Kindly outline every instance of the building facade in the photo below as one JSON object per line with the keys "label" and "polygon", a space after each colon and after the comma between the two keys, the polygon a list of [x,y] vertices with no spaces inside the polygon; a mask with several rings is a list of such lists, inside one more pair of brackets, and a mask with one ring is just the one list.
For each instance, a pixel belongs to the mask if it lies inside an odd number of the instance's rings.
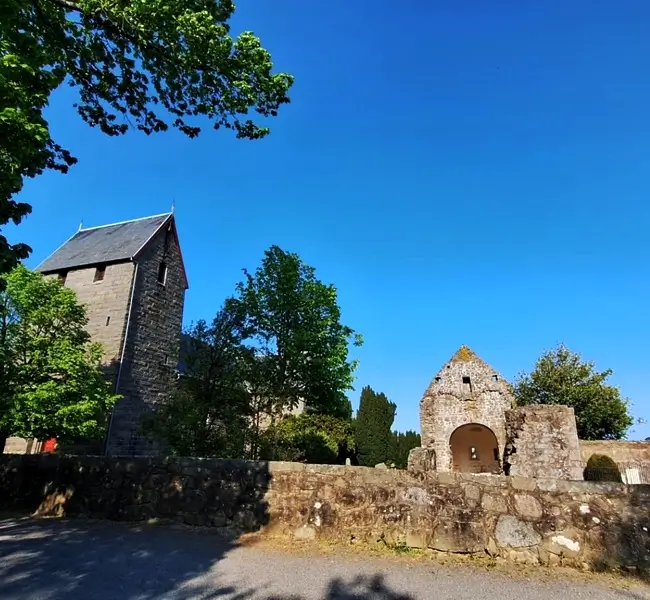
{"label": "building facade", "polygon": [[102,344],[104,351],[103,363],[106,375],[121,398],[117,401],[110,419],[105,447],[105,453],[116,455],[133,455],[154,454],[156,449],[141,432],[142,418],[166,397],[171,379],[175,377],[178,361],[185,293],[188,286],[174,215],[164,214],[110,225],[79,230],[36,269],[45,275],[58,278],[61,283],[75,291],[80,302],[87,306],[87,328],[93,340]]}

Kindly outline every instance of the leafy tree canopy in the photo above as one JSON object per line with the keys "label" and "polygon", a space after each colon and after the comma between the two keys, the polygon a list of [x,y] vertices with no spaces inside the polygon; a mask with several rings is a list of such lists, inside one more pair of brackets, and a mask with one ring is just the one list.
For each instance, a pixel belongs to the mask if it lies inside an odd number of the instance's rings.
{"label": "leafy tree canopy", "polygon": [[[233,0],[142,0],[136,3],[107,0],[5,0],[0,7],[0,227],[11,221],[17,224],[32,209],[28,204],[16,201],[14,197],[22,188],[24,179],[52,169],[65,173],[77,160],[52,138],[43,112],[53,91],[65,81],[78,91],[77,112],[85,122],[111,136],[123,134],[131,127],[148,134],[174,127],[192,138],[201,132],[201,119],[209,121],[215,129],[232,129],[239,138],[258,139],[270,132],[263,119],[276,116],[281,105],[288,102],[288,91],[294,79],[286,73],[273,74],[271,56],[252,32],[244,32],[233,39],[228,23],[235,9]],[[25,244],[11,245],[0,235],[0,273],[6,272],[30,252]],[[248,115],[254,110],[263,120],[257,122]]]}
{"label": "leafy tree canopy", "polygon": [[563,345],[559,345],[556,349],[546,352],[539,358],[533,371],[529,374],[523,374],[518,377],[514,386],[514,392],[517,403],[521,405],[536,404],[552,404],[565,405],[574,408],[579,438],[584,440],[623,439],[633,421],[628,408],[629,402],[621,396],[619,389],[606,383],[612,371],[597,371],[593,362],[583,361],[580,355],[571,351]]}
{"label": "leafy tree canopy", "polygon": [[385,394],[375,392],[371,387],[367,386],[362,389],[359,407],[354,425],[358,461],[361,466],[375,466],[376,464],[390,462],[391,458],[391,441],[392,435],[391,430],[396,412],[396,405],[389,400]]}
{"label": "leafy tree canopy", "polygon": [[341,323],[336,288],[317,279],[314,268],[304,264],[297,254],[289,253],[273,245],[265,254],[261,266],[253,273],[245,272],[245,281],[237,285],[237,295],[228,301],[229,309],[241,316],[243,323],[243,341],[258,357],[257,365],[263,372],[265,395],[275,403],[275,413],[294,408],[304,401],[307,411],[341,417],[349,417],[350,405],[345,393],[351,389],[356,362],[348,359],[348,344],[361,345],[361,337],[350,328]]}
{"label": "leafy tree canopy", "polygon": [[48,279],[20,265],[3,279],[4,288],[0,295],[0,443],[0,451],[4,446],[4,440],[10,435],[43,439],[54,437],[62,441],[95,440],[103,434],[108,413],[116,399],[100,368],[101,346],[91,343],[85,328],[86,323],[85,308],[77,302],[74,292],[62,286],[54,279]]}
{"label": "leafy tree canopy", "polygon": [[305,462],[313,464],[342,464],[354,453],[355,443],[352,427],[350,421],[329,415],[310,413],[303,413],[299,415],[287,415],[264,434],[268,444],[265,458],[297,462]]}

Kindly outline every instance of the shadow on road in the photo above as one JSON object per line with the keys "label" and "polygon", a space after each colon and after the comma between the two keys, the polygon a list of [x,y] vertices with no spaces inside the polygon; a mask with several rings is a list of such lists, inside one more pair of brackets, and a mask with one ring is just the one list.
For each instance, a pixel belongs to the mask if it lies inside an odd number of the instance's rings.
{"label": "shadow on road", "polygon": [[[324,600],[416,600],[413,596],[397,593],[392,590],[385,584],[384,577],[380,574],[369,576],[362,575],[354,578],[347,582],[342,579],[338,578],[332,580],[329,585],[326,593],[323,597]],[[303,596],[295,595],[289,596],[269,596],[264,600],[305,600]]]}
{"label": "shadow on road", "polygon": [[[210,531],[171,529],[166,526],[136,525],[129,526],[109,522],[22,518],[0,520],[0,598],[12,600],[38,598],[64,600],[80,598],[134,600],[168,599],[173,600],[207,599],[240,600],[303,600],[314,597],[307,589],[305,595],[269,595],[245,582],[223,580],[218,570],[220,560],[238,546],[238,541]],[[381,575],[362,575],[347,580],[333,578],[321,600],[414,600],[411,596],[399,594],[388,588]]]}

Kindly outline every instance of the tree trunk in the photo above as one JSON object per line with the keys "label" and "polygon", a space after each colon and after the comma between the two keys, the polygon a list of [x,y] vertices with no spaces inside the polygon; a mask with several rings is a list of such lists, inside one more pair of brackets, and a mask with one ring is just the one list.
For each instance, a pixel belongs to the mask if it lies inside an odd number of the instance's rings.
{"label": "tree trunk", "polygon": [[10,436],[9,432],[3,431],[0,430],[0,454],[1,456],[4,452],[5,444],[7,440]]}

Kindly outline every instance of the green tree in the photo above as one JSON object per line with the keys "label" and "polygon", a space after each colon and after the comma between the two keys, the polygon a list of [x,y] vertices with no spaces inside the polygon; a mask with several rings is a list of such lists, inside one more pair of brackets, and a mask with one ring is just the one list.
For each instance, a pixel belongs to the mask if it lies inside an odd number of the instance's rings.
{"label": "green tree", "polygon": [[619,389],[606,383],[612,371],[597,371],[593,362],[583,361],[580,355],[571,351],[563,345],[559,345],[556,349],[546,352],[539,358],[533,371],[529,374],[520,374],[513,387],[516,400],[519,405],[538,404],[551,404],[564,405],[574,408],[579,438],[584,440],[622,439],[633,422],[628,409],[629,401],[621,396]]}
{"label": "green tree", "polygon": [[245,379],[249,351],[241,344],[241,329],[237,316],[222,308],[211,322],[199,321],[183,336],[182,373],[167,399],[144,424],[144,429],[147,434],[169,448],[172,454],[179,456],[214,456],[230,458],[241,458],[245,454],[250,408],[250,394]]}
{"label": "green tree", "polygon": [[20,265],[3,278],[3,290],[0,294],[0,452],[7,437],[13,435],[43,439],[54,437],[61,441],[80,441],[97,439],[103,434],[108,414],[117,397],[110,392],[110,385],[103,376],[100,366],[102,351],[100,345],[91,343],[85,328],[87,321],[84,307],[78,303],[74,292],[62,286],[54,279],[48,279]]}
{"label": "green tree", "polygon": [[328,415],[312,413],[303,413],[299,415],[287,415],[267,430],[264,437],[267,443],[263,458],[269,459],[316,464],[344,464],[346,459],[354,454],[355,442],[351,422],[347,420]]}
{"label": "green tree", "polygon": [[[233,0],[143,0],[139,2],[120,2],[100,0],[5,0],[0,7],[0,227],[11,221],[17,224],[32,209],[28,204],[15,201],[14,197],[22,188],[24,180],[52,169],[65,173],[77,160],[51,138],[49,126],[43,114],[52,92],[64,82],[77,89],[79,98],[75,106],[82,120],[110,136],[122,135],[131,127],[148,134],[167,130],[171,125],[192,138],[200,133],[202,121],[209,120],[215,129],[232,129],[239,138],[256,139],[268,134],[267,118],[276,116],[281,105],[290,101],[287,94],[294,78],[284,73],[273,74],[271,56],[252,32],[243,32],[233,40],[228,23],[235,10]],[[0,235],[0,273],[6,272],[30,252],[25,244],[11,245]],[[256,123],[248,114],[256,111],[263,121]]]}
{"label": "green tree", "polygon": [[405,469],[408,465],[408,457],[411,449],[421,446],[421,436],[414,431],[410,430],[404,433],[393,431],[391,434],[389,449],[389,462],[399,469]]}
{"label": "green tree", "polygon": [[335,286],[325,284],[316,278],[315,269],[303,263],[298,255],[286,252],[273,245],[265,254],[261,266],[252,274],[245,270],[245,281],[237,285],[237,296],[228,301],[229,308],[239,314],[244,322],[243,342],[254,351],[256,357],[250,379],[257,382],[265,395],[273,419],[304,402],[308,411],[345,418],[349,416],[349,402],[345,394],[352,386],[356,362],[348,359],[348,344],[361,345],[361,337],[350,328],[341,324]]}
{"label": "green tree", "polygon": [[372,466],[384,462],[389,462],[391,458],[391,430],[396,412],[396,405],[390,401],[383,393],[376,393],[369,385],[362,389],[359,407],[354,425],[358,461],[361,466]]}

